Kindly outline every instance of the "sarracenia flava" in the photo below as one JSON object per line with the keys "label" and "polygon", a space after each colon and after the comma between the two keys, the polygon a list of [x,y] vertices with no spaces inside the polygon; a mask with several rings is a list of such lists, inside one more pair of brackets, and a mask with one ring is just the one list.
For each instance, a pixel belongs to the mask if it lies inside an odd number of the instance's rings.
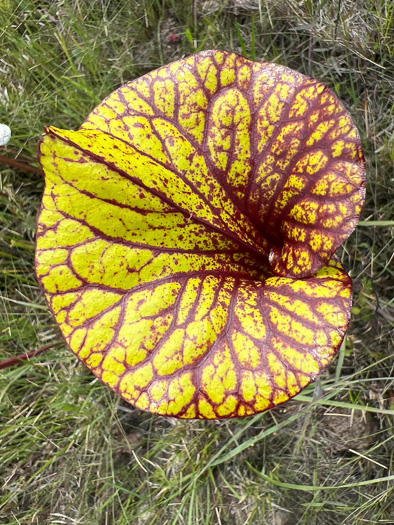
{"label": "sarracenia flava", "polygon": [[209,50],[161,68],[121,87],[97,106],[77,132],[48,127],[40,146],[40,161],[45,172],[46,186],[38,223],[36,270],[50,307],[71,350],[105,383],[134,406],[154,413],[183,418],[219,418],[240,417],[264,411],[297,395],[333,360],[348,327],[353,283],[334,254],[357,225],[364,201],[365,169],[359,134],[348,113],[330,89],[319,82],[278,64],[253,62],[232,53]]}

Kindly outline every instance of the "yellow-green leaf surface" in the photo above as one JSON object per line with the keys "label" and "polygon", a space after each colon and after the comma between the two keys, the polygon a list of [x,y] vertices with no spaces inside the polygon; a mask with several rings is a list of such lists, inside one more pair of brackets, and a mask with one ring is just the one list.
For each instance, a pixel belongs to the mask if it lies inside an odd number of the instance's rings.
{"label": "yellow-green leaf surface", "polygon": [[364,201],[365,172],[359,136],[347,112],[330,90],[318,82],[279,65],[253,63],[232,53],[210,51],[176,62],[133,81],[113,93],[94,110],[78,132],[49,127],[40,147],[40,158],[47,180],[38,226],[36,259],[37,273],[55,317],[72,351],[104,382],[135,406],[158,414],[187,418],[214,418],[239,417],[266,410],[295,396],[329,364],[339,347],[348,326],[351,297],[351,280],[333,254],[355,227]]}

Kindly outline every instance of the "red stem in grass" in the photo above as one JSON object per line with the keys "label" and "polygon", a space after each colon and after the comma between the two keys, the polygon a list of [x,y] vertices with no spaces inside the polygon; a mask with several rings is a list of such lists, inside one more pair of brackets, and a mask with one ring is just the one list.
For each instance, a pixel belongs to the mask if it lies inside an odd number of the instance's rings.
{"label": "red stem in grass", "polygon": [[23,163],[20,162],[2,155],[0,155],[0,163],[3,164],[7,165],[22,171],[26,171],[34,173],[43,176],[44,174],[42,169]]}
{"label": "red stem in grass", "polygon": [[4,369],[16,365],[21,365],[25,361],[42,353],[63,343],[60,340],[59,342],[53,343],[40,348],[34,351],[27,353],[21,354],[15,357],[0,362],[0,369]]}

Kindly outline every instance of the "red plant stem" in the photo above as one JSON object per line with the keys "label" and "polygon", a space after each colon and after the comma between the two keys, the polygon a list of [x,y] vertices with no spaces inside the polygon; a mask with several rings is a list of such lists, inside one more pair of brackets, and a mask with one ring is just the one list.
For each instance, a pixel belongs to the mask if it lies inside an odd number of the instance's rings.
{"label": "red plant stem", "polygon": [[0,155],[0,163],[7,165],[22,171],[26,171],[34,173],[43,176],[44,174],[43,170],[39,168],[34,167],[24,163],[19,162],[15,160],[2,155]]}
{"label": "red plant stem", "polygon": [[61,341],[47,345],[29,353],[22,354],[12,358],[0,362],[0,369],[4,369],[16,365],[21,365],[25,361],[42,353],[63,343]]}

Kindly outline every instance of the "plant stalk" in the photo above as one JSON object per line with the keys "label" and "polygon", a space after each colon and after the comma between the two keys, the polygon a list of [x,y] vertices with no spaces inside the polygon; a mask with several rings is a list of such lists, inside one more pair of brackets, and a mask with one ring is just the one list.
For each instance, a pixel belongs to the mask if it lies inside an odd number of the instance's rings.
{"label": "plant stalk", "polygon": [[2,155],[0,155],[0,163],[14,168],[22,171],[26,171],[34,173],[43,176],[44,174],[43,170],[41,169],[15,160]]}
{"label": "plant stalk", "polygon": [[28,353],[21,354],[12,358],[0,362],[0,369],[4,369],[12,366],[19,365],[23,364],[23,362],[32,358],[58,345],[63,344],[59,340],[58,342],[47,345],[36,350]]}

